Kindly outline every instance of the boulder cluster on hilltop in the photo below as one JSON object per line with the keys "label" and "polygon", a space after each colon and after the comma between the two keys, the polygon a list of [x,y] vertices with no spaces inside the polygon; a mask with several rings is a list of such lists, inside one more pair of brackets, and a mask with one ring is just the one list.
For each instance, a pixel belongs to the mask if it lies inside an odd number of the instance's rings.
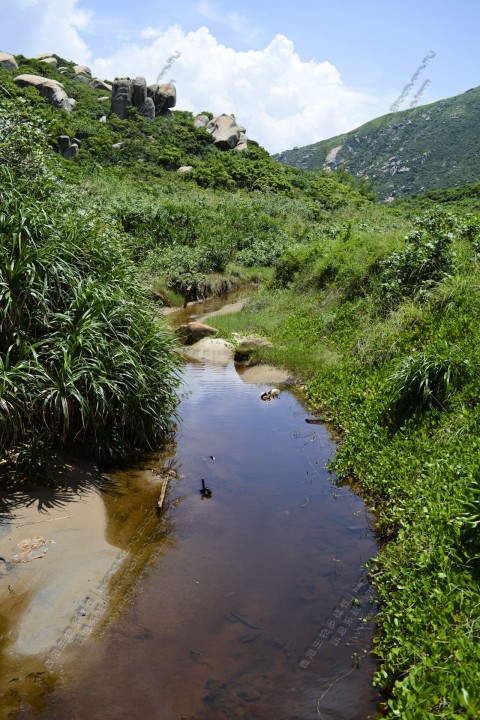
{"label": "boulder cluster on hilltop", "polygon": [[176,88],[171,84],[154,84],[147,86],[145,77],[138,77],[133,80],[129,78],[117,78],[113,81],[111,103],[111,111],[122,119],[126,119],[128,107],[132,106],[148,120],[152,120],[159,115],[166,115],[176,104]]}
{"label": "boulder cluster on hilltop", "polygon": [[[60,66],[57,58],[51,53],[38,54],[34,59],[56,68],[60,74],[69,75],[74,72],[74,79],[85,84],[94,89],[99,89],[111,93],[110,111],[122,119],[126,119],[128,108],[133,106],[148,122],[159,116],[167,116],[176,105],[176,88],[172,83],[147,85],[145,77],[127,78],[115,78],[112,84],[98,78],[92,78],[91,69],[84,65],[74,64],[71,68]],[[211,119],[203,114],[196,117],[194,121],[195,127],[204,129],[213,135],[215,146],[222,150],[235,149],[241,151],[247,148],[246,129],[237,124],[233,115],[221,114]],[[76,105],[75,99],[69,97],[63,85],[60,81],[33,74],[20,74],[13,79],[21,87],[33,86],[55,107],[70,113]],[[0,52],[0,65],[3,69],[12,71],[19,70],[15,56],[6,52]],[[68,139],[62,138],[63,142],[61,152],[64,157],[72,157],[78,152],[79,142],[76,148],[66,144]],[[103,116],[100,122],[107,122],[107,117]]]}

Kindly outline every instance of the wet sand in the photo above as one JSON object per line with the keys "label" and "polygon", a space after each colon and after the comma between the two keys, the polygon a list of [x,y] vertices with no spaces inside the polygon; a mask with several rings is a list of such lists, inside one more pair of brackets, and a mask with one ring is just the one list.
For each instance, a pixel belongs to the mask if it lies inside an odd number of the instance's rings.
{"label": "wet sand", "polygon": [[[0,610],[7,600],[12,606],[12,599],[24,597],[28,592],[30,599],[21,615],[21,621],[17,627],[10,628],[6,639],[10,653],[23,654],[43,654],[56,644],[75,614],[83,604],[90,588],[98,587],[110,568],[120,556],[120,551],[106,540],[106,515],[103,500],[95,490],[90,489],[77,494],[71,492],[64,493],[62,507],[39,510],[38,504],[22,507],[13,516],[0,537],[0,555],[8,561],[0,585]],[[45,538],[45,556],[24,562],[11,562],[22,550],[17,543],[36,537]]]}

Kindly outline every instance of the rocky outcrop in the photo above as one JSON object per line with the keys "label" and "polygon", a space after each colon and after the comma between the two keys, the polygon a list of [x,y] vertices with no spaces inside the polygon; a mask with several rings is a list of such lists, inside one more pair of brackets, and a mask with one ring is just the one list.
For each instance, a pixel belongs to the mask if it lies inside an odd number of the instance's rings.
{"label": "rocky outcrop", "polygon": [[[222,114],[212,119],[205,125],[205,129],[213,135],[214,139],[214,143],[220,150],[227,150],[231,149],[244,150],[247,148],[247,141],[245,128],[241,126],[237,125],[235,118],[231,115]],[[196,119],[197,127],[203,126],[203,119],[207,116],[198,116]]]}
{"label": "rocky outcrop", "polygon": [[74,79],[79,82],[81,82],[86,85],[90,86],[91,81],[92,80],[88,77],[84,75],[80,74],[78,75],[76,75]]}
{"label": "rocky outcrop", "polygon": [[189,166],[182,166],[177,169],[177,173],[179,174],[183,174],[191,172],[193,170],[193,166],[187,165]]}
{"label": "rocky outcrop", "polygon": [[233,345],[221,338],[216,338],[206,337],[184,350],[184,354],[187,358],[202,362],[208,362],[209,365],[221,366],[226,367],[232,362],[233,356]]}
{"label": "rocky outcrop", "polygon": [[48,64],[53,67],[56,68],[58,67],[58,62],[56,58],[52,57],[44,57],[46,58],[41,58],[41,62]]}
{"label": "rocky outcrop", "polygon": [[129,78],[115,78],[112,88],[111,112],[116,114],[121,119],[126,119],[127,109],[131,104],[131,82]]}
{"label": "rocky outcrop", "polygon": [[54,106],[70,113],[75,106],[76,101],[68,96],[60,82],[39,76],[26,74],[15,77],[14,82],[20,87],[33,86]]}
{"label": "rocky outcrop", "polygon": [[73,70],[76,75],[83,74],[89,76],[91,79],[91,72],[90,68],[84,65],[74,65]]}
{"label": "rocky outcrop", "polygon": [[197,116],[194,121],[194,127],[198,129],[202,127],[206,128],[206,127],[210,121],[210,119],[207,115],[203,114],[202,114],[198,116]]}
{"label": "rocky outcrop", "polygon": [[94,89],[102,90],[110,92],[112,91],[112,85],[103,81],[99,79],[95,78],[89,82],[89,86]]}
{"label": "rocky outcrop", "polygon": [[133,106],[138,108],[144,104],[147,97],[147,86],[146,81],[144,77],[136,77],[131,86],[132,88],[132,102]]}
{"label": "rocky outcrop", "polygon": [[4,52],[0,52],[0,66],[5,70],[14,70],[18,69],[18,65],[14,56],[8,53]]}
{"label": "rocky outcrop", "polygon": [[112,88],[111,111],[122,119],[126,118],[128,106],[135,107],[146,120],[153,120],[156,116],[167,114],[176,103],[176,88],[172,85],[151,85],[147,87],[145,78],[139,76],[133,80],[129,78],[115,78]]}
{"label": "rocky outcrop", "polygon": [[141,115],[147,120],[154,120],[156,115],[155,105],[153,99],[149,97],[147,97],[144,103],[138,109]]}

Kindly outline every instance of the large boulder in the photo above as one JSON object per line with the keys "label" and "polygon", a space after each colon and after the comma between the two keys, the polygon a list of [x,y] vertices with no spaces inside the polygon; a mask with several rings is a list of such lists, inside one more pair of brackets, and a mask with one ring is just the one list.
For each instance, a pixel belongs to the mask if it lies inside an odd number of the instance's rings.
{"label": "large boulder", "polygon": [[132,104],[138,108],[144,104],[147,98],[147,90],[146,79],[143,77],[136,77],[132,85]]}
{"label": "large boulder", "polygon": [[69,136],[63,135],[59,137],[59,149],[61,156],[65,159],[71,159],[77,155],[79,151],[80,145],[80,141],[74,137],[71,143]]}
{"label": "large boulder", "polygon": [[111,111],[116,114],[122,119],[126,118],[128,106],[134,106],[145,119],[152,120],[158,115],[166,115],[176,103],[176,90],[174,86],[169,84],[161,85],[152,85],[147,87],[145,78],[139,76],[133,80],[129,78],[116,78],[112,88]]}
{"label": "large boulder", "polygon": [[82,74],[87,75],[91,78],[91,72],[90,68],[84,65],[75,65],[73,69],[74,73],[78,75],[78,74]]}
{"label": "large boulder", "polygon": [[154,85],[149,85],[147,89],[148,97],[154,101],[156,115],[164,115],[168,113],[168,111],[176,105],[176,88],[171,84],[152,84]]}
{"label": "large boulder", "polygon": [[207,115],[203,114],[197,116],[194,120],[194,127],[198,129],[203,127],[206,128],[206,127],[210,121],[210,119]]}
{"label": "large boulder", "polygon": [[95,78],[89,82],[89,86],[94,89],[97,89],[106,91],[111,92],[112,90],[112,85],[103,81],[99,79]]}
{"label": "large boulder", "polygon": [[18,65],[14,56],[8,53],[4,52],[0,52],[0,66],[5,70],[14,70],[18,69]]}
{"label": "large boulder", "polygon": [[223,366],[227,366],[232,362],[233,356],[233,345],[223,339],[219,338],[206,337],[184,350],[184,355],[188,358],[201,362],[208,362],[209,365]]}
{"label": "large boulder", "polygon": [[84,75],[80,74],[78,75],[76,75],[74,79],[77,81],[81,82],[86,85],[90,86],[91,80],[90,78]]}
{"label": "large boulder", "polygon": [[128,78],[115,78],[112,88],[111,107],[111,111],[117,115],[121,119],[126,119],[127,109],[131,104],[131,80]]}
{"label": "large boulder", "polygon": [[241,149],[245,149],[246,143],[245,129],[241,126],[237,125],[235,118],[230,115],[222,114],[210,120],[206,126],[206,130],[212,134],[214,138],[214,143],[220,150],[227,150],[235,148],[240,144],[242,145]]}
{"label": "large boulder", "polygon": [[64,89],[62,84],[58,81],[34,75],[24,74],[14,78],[14,82],[20,87],[24,87],[33,86],[54,106],[70,113],[75,106],[76,101],[68,96]]}
{"label": "large boulder", "polygon": [[46,58],[41,58],[41,62],[48,64],[55,68],[59,67],[58,66],[58,62],[56,58],[52,57],[44,57]]}
{"label": "large boulder", "polygon": [[243,151],[248,149],[248,143],[246,135],[243,131],[240,135],[238,142],[234,149],[237,151]]}
{"label": "large boulder", "polygon": [[155,119],[155,105],[153,99],[149,97],[147,97],[142,105],[137,109],[140,113],[145,119],[150,121]]}

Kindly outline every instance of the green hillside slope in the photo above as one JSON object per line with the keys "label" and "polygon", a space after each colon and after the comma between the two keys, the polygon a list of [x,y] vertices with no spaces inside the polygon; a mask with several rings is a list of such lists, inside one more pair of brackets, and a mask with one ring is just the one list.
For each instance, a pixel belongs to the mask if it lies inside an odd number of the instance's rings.
{"label": "green hillside slope", "polygon": [[456,187],[480,180],[480,86],[457,96],[426,105],[382,116],[348,133],[313,144],[282,152],[274,156],[280,162],[308,170],[323,168],[337,169],[343,166],[357,178],[371,179],[381,200],[408,196],[429,189]]}

